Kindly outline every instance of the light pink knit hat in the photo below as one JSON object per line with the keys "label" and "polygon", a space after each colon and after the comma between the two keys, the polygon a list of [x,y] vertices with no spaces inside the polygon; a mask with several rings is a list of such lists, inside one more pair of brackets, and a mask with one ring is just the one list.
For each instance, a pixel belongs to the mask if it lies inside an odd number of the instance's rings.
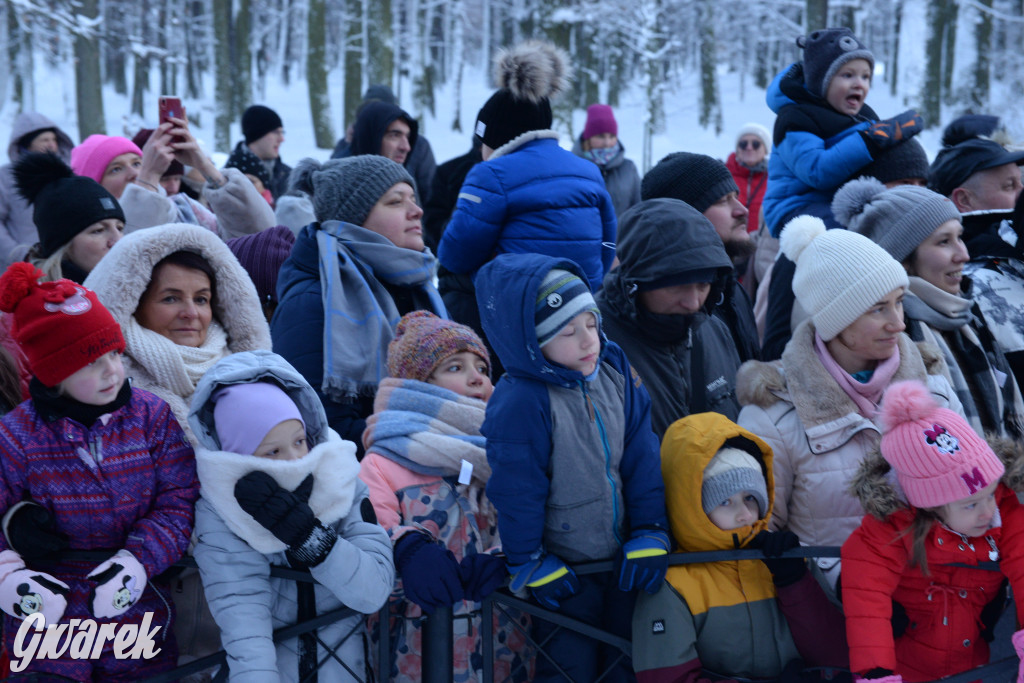
{"label": "light pink knit hat", "polygon": [[910,504],[916,507],[933,508],[966,498],[1000,479],[1005,471],[1003,464],[987,444],[959,414],[937,405],[927,388],[920,381],[904,381],[892,384],[885,394],[881,408],[883,431],[881,453],[894,469],[900,484]]}
{"label": "light pink knit hat", "polygon": [[123,137],[94,134],[88,137],[80,144],[72,149],[71,158],[71,167],[75,174],[88,177],[102,184],[103,175],[111,160],[122,154],[132,152],[142,156],[142,150],[129,139]]}

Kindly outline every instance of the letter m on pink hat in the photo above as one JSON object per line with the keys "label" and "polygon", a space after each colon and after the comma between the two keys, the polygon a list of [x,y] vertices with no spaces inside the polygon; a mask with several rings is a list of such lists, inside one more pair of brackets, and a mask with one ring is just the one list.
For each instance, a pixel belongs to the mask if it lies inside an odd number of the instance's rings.
{"label": "letter m on pink hat", "polygon": [[974,467],[970,473],[961,473],[961,477],[967,486],[971,495],[980,490],[986,487],[988,483],[977,467]]}

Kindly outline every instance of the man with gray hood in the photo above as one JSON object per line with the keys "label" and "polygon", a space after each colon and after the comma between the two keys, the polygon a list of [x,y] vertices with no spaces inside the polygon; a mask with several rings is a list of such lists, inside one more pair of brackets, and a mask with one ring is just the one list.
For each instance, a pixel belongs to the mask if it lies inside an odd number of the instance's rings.
{"label": "man with gray hood", "polygon": [[0,167],[0,269],[5,269],[9,264],[22,259],[28,248],[39,240],[36,226],[33,221],[33,210],[26,199],[17,192],[11,168],[21,157],[30,152],[46,152],[59,155],[65,163],[69,163],[74,142],[54,122],[42,114],[34,112],[23,112],[16,117],[13,123],[8,150],[10,163]]}
{"label": "man with gray hood", "polygon": [[596,297],[606,335],[620,346],[646,386],[652,400],[652,426],[659,439],[673,422],[692,413],[713,411],[735,420],[740,410],[735,394],[735,376],[741,362],[728,326],[712,314],[732,273],[732,264],[712,223],[694,208],[679,200],[663,198],[643,201],[627,210],[620,218],[617,249],[619,265],[605,277],[603,288]]}

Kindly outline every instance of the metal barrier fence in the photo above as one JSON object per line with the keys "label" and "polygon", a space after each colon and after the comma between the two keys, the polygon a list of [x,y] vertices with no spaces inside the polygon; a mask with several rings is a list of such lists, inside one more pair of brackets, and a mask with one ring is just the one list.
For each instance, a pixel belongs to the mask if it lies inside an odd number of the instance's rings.
{"label": "metal barrier fence", "polygon": [[[631,656],[631,642],[586,623],[562,615],[498,590],[481,601],[481,633],[483,656],[483,683],[494,683],[494,643],[493,618],[496,610],[510,616],[507,610],[516,610],[547,621],[559,628],[569,629],[616,648],[623,658]],[[422,683],[451,683],[453,678],[453,612],[451,607],[437,610],[425,619],[422,640]],[[1017,657],[1008,657],[971,670],[941,679],[941,683],[967,683],[980,680],[986,683],[1001,683],[1015,679],[1018,666]],[[353,610],[343,607],[275,631],[273,637],[275,644],[308,633],[356,614]],[[669,564],[674,565],[736,560],[760,560],[763,556],[758,550],[727,550],[687,553],[672,553]],[[222,651],[178,667],[171,671],[145,679],[140,683],[169,683],[224,664],[227,654]],[[378,614],[377,669],[387,681],[391,655],[388,624],[392,616],[386,603]],[[371,663],[367,661],[367,671],[362,674],[353,671],[335,654],[338,648],[361,630],[361,622],[333,647],[317,637],[317,642],[328,654],[317,662],[317,670],[332,659],[339,662],[359,683],[371,683],[373,679]],[[801,547],[783,553],[782,558],[839,558],[839,547]],[[271,576],[302,582],[315,582],[310,573],[285,567],[271,566]],[[614,571],[613,560],[575,565],[572,569],[580,576]],[[21,683],[68,680],[55,675],[24,674],[11,676],[2,680]],[[530,633],[523,632],[529,643],[536,648],[537,656],[550,657],[543,649],[543,643],[534,643]],[[107,559],[103,553],[76,553],[76,559]],[[221,667],[213,683],[227,680],[227,667]],[[998,570],[998,562],[984,562],[977,567],[989,570]],[[196,567],[193,558],[185,558],[174,566]],[[522,628],[514,618],[509,618],[516,628]],[[598,683],[577,681],[573,683]]]}

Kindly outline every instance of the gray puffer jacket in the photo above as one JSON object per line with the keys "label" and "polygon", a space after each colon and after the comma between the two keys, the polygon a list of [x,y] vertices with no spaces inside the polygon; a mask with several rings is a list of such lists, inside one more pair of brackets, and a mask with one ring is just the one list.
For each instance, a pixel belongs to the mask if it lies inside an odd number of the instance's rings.
{"label": "gray puffer jacket", "polygon": [[[357,477],[359,468],[353,443],[342,440],[327,424],[326,416],[314,390],[283,358],[267,351],[237,353],[219,362],[199,381],[188,420],[198,442],[196,453],[202,495],[196,507],[195,555],[211,611],[221,630],[221,639],[228,656],[230,680],[248,683],[299,681],[301,671],[323,660],[318,680],[344,682],[357,680],[323,648],[326,643],[359,678],[365,678],[365,614],[377,611],[384,603],[395,584],[391,544],[386,532],[375,521],[366,486]],[[223,386],[270,381],[284,389],[299,408],[305,422],[310,452],[300,460],[280,461],[222,451],[215,431],[213,394]],[[325,560],[308,570],[316,584],[271,576],[271,565],[287,567],[286,546],[239,507],[233,493],[237,479],[253,471],[266,472],[285,488],[294,489],[309,473],[316,477],[308,504],[321,522],[337,531],[338,538]],[[342,608],[351,610],[350,615],[314,631],[317,645],[308,650],[299,637],[273,645],[272,631]]]}
{"label": "gray puffer jacket", "polygon": [[[604,166],[599,166],[606,188],[611,197],[616,216],[621,217],[626,210],[641,200],[641,180],[635,164],[625,157],[624,145],[618,141],[618,153]],[[581,138],[576,138],[572,152],[582,158],[587,158],[583,150]]]}
{"label": "gray puffer jacket", "polygon": [[33,219],[33,207],[17,192],[11,167],[28,151],[23,144],[24,138],[39,131],[53,129],[57,137],[59,154],[65,162],[69,162],[73,141],[52,120],[37,112],[23,112],[13,121],[8,150],[9,164],[0,167],[0,268],[6,268],[9,264],[22,259],[27,249],[38,241],[38,234]]}

